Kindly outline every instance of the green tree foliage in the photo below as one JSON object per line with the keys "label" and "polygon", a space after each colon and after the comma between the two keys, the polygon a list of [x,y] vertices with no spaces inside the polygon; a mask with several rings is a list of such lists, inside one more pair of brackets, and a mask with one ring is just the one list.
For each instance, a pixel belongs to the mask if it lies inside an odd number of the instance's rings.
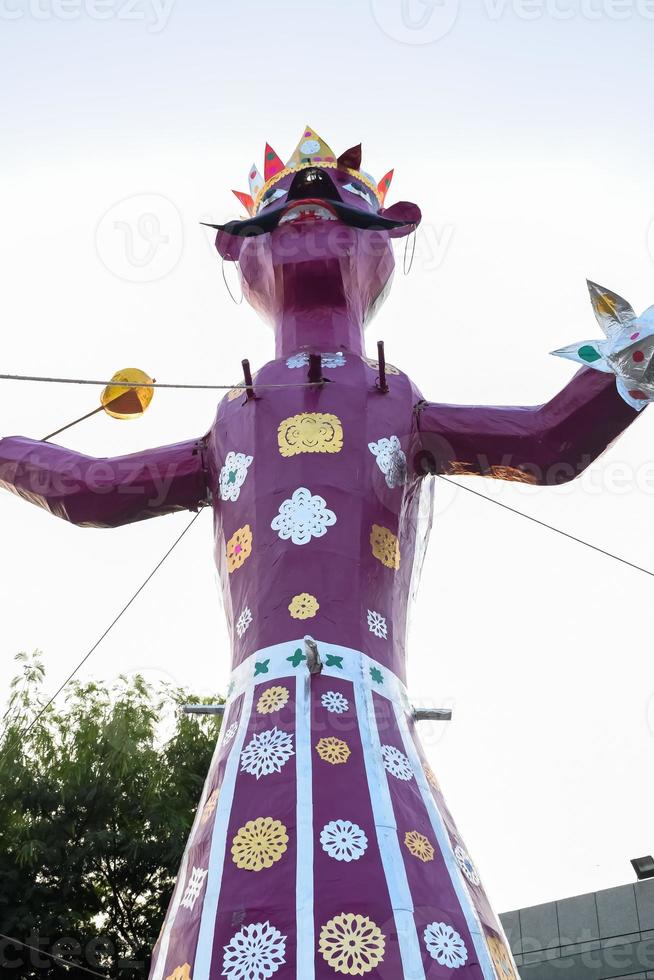
{"label": "green tree foliage", "polygon": [[44,669],[39,655],[19,654],[20,674],[12,683],[0,741],[0,933],[79,964],[72,969],[0,938],[0,976],[9,980],[79,980],[90,975],[82,967],[105,976],[129,980],[147,978],[150,954],[161,926],[221,723],[217,717],[186,717],[179,712],[180,704],[203,701],[178,688],[148,685],[140,676],[119,679],[116,684],[70,684],[64,704],[49,706],[30,729],[30,725],[47,700],[44,691]]}

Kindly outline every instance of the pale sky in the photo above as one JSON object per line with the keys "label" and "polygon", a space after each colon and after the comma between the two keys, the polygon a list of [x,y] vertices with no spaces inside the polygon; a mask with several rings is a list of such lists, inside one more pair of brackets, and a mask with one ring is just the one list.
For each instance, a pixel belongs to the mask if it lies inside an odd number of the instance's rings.
{"label": "pale sky", "polygon": [[[623,294],[639,312],[654,301],[651,93],[654,7],[641,0],[490,0],[432,5],[416,0],[286,3],[141,0],[0,0],[1,153],[0,314],[3,323],[0,372],[104,378],[124,366],[139,366],[165,382],[233,383],[245,355],[255,367],[273,356],[271,333],[246,306],[235,308],[225,290],[210,235],[197,222],[237,215],[229,188],[245,189],[249,164],[261,160],[266,138],[286,157],[307,122],[339,151],[362,139],[365,169],[378,176],[397,167],[389,202],[405,198],[421,204],[424,222],[411,275],[398,275],[386,307],[369,331],[369,351],[383,337],[389,360],[411,374],[428,399],[453,402],[531,404],[552,396],[573,374],[573,366],[547,355],[554,348],[599,335],[584,286],[587,276]],[[497,910],[502,911],[632,880],[629,858],[652,852],[654,693],[648,620],[652,579],[439,482],[435,525],[412,629],[409,687],[427,703],[454,706],[454,722],[424,731],[428,754]],[[100,634],[189,520],[184,514],[112,531],[77,530],[5,494],[0,496],[2,631],[0,669],[5,687],[18,650],[43,649],[52,691]],[[229,652],[211,554],[211,517],[204,513],[159,575],[89,662],[81,676],[111,679],[123,672],[168,679],[203,693],[225,692]],[[471,486],[653,570],[654,418],[646,413],[578,483],[554,490],[476,481]],[[63,444],[97,456],[125,453],[202,434],[213,421],[216,393],[161,392],[144,420],[128,424],[99,416],[62,437]],[[96,406],[95,389],[0,383],[0,433],[40,436]]]}

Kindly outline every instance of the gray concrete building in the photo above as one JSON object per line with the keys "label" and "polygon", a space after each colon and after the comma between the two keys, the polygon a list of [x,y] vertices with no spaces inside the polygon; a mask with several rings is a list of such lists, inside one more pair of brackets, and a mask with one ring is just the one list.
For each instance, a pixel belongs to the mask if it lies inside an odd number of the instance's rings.
{"label": "gray concrete building", "polygon": [[522,980],[625,980],[654,980],[654,878],[506,913],[501,916]]}

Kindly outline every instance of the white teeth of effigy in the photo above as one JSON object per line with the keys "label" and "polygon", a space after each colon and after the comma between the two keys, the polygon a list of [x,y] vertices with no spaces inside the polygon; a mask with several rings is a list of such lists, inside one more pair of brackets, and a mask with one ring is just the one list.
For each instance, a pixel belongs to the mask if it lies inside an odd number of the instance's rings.
{"label": "white teeth of effigy", "polygon": [[336,216],[328,209],[319,205],[309,204],[304,204],[293,208],[286,212],[280,221],[280,224],[287,223],[298,220],[302,220],[311,219],[316,220],[337,221]]}

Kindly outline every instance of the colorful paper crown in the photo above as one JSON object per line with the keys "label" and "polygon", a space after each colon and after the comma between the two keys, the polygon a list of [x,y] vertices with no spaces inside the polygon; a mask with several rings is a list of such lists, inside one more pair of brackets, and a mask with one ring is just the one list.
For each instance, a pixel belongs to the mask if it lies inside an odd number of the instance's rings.
{"label": "colorful paper crown", "polygon": [[378,183],[369,175],[359,169],[361,161],[361,144],[346,151],[337,158],[329,146],[318,135],[314,130],[307,126],[288,162],[284,164],[281,159],[268,143],[265,148],[263,177],[255,163],[250,169],[249,176],[250,193],[232,191],[251,216],[256,213],[263,196],[269,188],[284,177],[309,167],[319,167],[344,169],[371,189],[382,207],[391,182],[394,170],[389,171]]}

